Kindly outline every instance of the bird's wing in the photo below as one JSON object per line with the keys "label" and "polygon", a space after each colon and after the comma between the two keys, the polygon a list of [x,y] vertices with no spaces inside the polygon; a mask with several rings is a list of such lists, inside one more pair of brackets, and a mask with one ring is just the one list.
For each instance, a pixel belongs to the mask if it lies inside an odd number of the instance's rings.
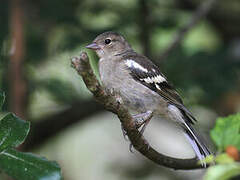
{"label": "bird's wing", "polygon": [[183,114],[184,115],[188,117],[187,119],[192,123],[197,120],[193,117],[193,116],[191,112],[183,105],[183,102],[181,98],[175,88],[169,83],[167,79],[161,72],[159,68],[146,57],[135,53],[128,55],[124,56],[124,61],[127,67],[130,71],[130,74],[134,79],[157,93],[166,100],[169,104],[173,104],[181,110]]}

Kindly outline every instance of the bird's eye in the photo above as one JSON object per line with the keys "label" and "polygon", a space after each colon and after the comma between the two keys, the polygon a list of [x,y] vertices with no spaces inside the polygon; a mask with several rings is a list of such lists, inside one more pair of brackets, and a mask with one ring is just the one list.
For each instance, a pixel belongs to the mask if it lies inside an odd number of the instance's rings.
{"label": "bird's eye", "polygon": [[111,42],[111,40],[109,39],[105,39],[105,44],[110,44]]}

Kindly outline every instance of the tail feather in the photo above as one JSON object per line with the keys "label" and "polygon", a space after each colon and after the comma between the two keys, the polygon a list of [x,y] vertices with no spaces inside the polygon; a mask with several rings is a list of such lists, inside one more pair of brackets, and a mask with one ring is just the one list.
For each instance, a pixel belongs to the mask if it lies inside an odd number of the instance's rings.
{"label": "tail feather", "polygon": [[190,143],[198,158],[201,161],[202,165],[202,166],[206,167],[206,163],[202,161],[204,158],[211,154],[212,154],[207,146],[204,141],[202,137],[198,134],[197,133],[189,123],[184,123],[184,125],[185,135],[188,140]]}
{"label": "tail feather", "polygon": [[186,137],[190,143],[196,155],[201,162],[202,164],[202,166],[206,167],[206,163],[202,160],[206,157],[211,154],[212,154],[205,143],[202,137],[196,132],[192,126],[192,125],[195,120],[189,111],[186,111],[183,109],[171,104],[169,104],[168,108],[171,116],[170,117],[175,120],[180,124],[184,131]]}

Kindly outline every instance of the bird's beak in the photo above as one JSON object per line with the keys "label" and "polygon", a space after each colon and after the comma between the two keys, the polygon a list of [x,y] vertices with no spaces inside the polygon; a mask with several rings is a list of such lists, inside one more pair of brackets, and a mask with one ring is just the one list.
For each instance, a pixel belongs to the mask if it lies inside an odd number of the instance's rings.
{"label": "bird's beak", "polygon": [[99,45],[98,45],[94,42],[86,46],[86,48],[94,50],[98,50],[101,49]]}

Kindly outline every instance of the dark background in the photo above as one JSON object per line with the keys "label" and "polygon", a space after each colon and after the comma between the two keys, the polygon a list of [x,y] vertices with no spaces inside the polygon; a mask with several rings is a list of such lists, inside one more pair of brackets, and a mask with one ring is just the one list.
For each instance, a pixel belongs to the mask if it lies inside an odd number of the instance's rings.
{"label": "dark background", "polygon": [[[33,151],[59,162],[63,170],[63,174],[66,180],[94,179],[201,179],[204,170],[190,171],[173,171],[158,166],[150,162],[137,153],[132,154],[128,150],[128,142],[124,141],[117,118],[105,110],[94,101],[79,76],[70,66],[70,57],[79,54],[86,44],[91,42],[98,34],[109,30],[116,31],[124,35],[136,51],[149,57],[157,64],[179,91],[185,103],[199,120],[198,126],[206,135],[213,126],[215,119],[220,116],[224,116],[240,111],[239,77],[240,69],[240,0],[216,1],[204,17],[204,8],[199,11],[201,4],[208,1],[192,0],[95,0],[27,0],[23,1],[17,0],[6,1],[2,0],[0,4],[0,89],[6,92],[7,102],[4,107],[4,111],[12,111],[25,120],[31,121],[32,128],[26,143],[20,148],[25,151]],[[148,127],[146,134],[155,144],[159,137],[158,132],[170,133],[175,130],[168,130],[158,121],[154,121],[157,127]],[[180,154],[179,157],[184,157],[186,149],[174,142],[174,134],[173,139],[166,141],[159,149],[164,146],[166,152],[175,149],[171,155]],[[93,66],[97,74],[97,56],[88,50]],[[178,37],[180,41],[173,46],[172,42]]]}

